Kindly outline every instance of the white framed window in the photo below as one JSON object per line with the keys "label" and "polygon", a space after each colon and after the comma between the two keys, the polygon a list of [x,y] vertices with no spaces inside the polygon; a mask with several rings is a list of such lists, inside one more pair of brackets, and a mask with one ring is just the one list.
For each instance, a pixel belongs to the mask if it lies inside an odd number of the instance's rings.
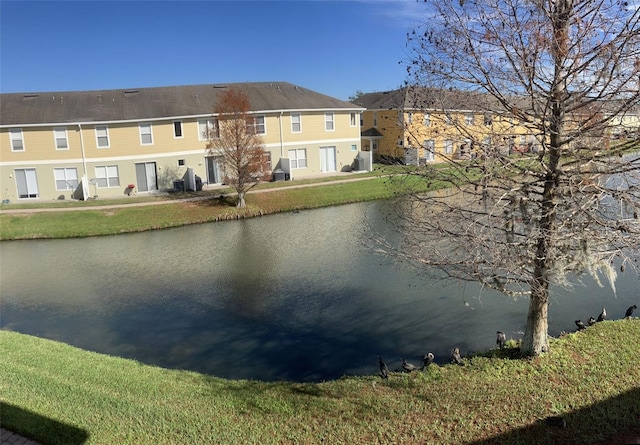
{"label": "white framed window", "polygon": [[291,168],[306,168],[307,164],[306,149],[292,149],[288,151],[288,152],[291,163]]}
{"label": "white framed window", "polygon": [[186,164],[185,159],[178,159],[177,163],[178,167],[185,166]]}
{"label": "white framed window", "polygon": [[324,117],[325,115],[325,131],[334,131],[335,129],[334,117],[334,113],[330,112],[325,112]]}
{"label": "white framed window", "polygon": [[412,124],[413,122],[413,114],[412,112],[408,112],[407,115],[407,120],[408,124]]}
{"label": "white framed window", "polygon": [[262,116],[254,116],[253,121],[253,123],[248,125],[248,130],[252,132],[254,134],[266,134],[266,131],[265,116],[261,115]]}
{"label": "white framed window", "polygon": [[465,116],[465,122],[467,126],[471,126],[474,125],[475,122],[474,115],[473,113],[466,113]]}
{"label": "white framed window", "polygon": [[141,145],[152,145],[153,143],[152,127],[151,123],[140,123],[139,126],[140,137],[140,141]]}
{"label": "white framed window", "polygon": [[217,139],[220,137],[219,128],[219,124],[218,119],[203,119],[198,121],[198,136],[200,141],[206,141],[210,139]]}
{"label": "white framed window", "polygon": [[183,138],[183,134],[182,121],[173,121],[174,138],[176,139]]}
{"label": "white framed window", "polygon": [[77,168],[54,168],[54,176],[56,184],[56,190],[75,190],[78,186]]}
{"label": "white framed window", "polygon": [[378,117],[377,112],[374,111],[373,114],[373,127],[377,127],[378,123]]}
{"label": "white framed window", "polygon": [[299,113],[291,113],[290,118],[291,116],[291,132],[294,133],[299,133],[302,131],[301,126],[301,114]]}
{"label": "white framed window", "polygon": [[39,196],[36,173],[36,169],[14,169],[18,198],[21,199],[38,198]]}
{"label": "white framed window", "polygon": [[445,154],[452,154],[453,152],[453,141],[449,139],[447,139],[443,141],[443,150]]}
{"label": "white framed window", "polygon": [[357,113],[355,112],[351,112],[350,115],[350,126],[352,127],[356,127],[357,125],[358,120],[357,117]]}
{"label": "white framed window", "polygon": [[351,151],[357,151],[357,144],[352,144],[351,147]]}
{"label": "white framed window", "polygon": [[372,151],[376,151],[378,150],[379,142],[378,140],[372,140],[371,143],[372,147]]}
{"label": "white framed window", "polygon": [[427,127],[431,126],[431,116],[429,113],[425,113],[424,116],[423,124],[426,128]]}
{"label": "white framed window", "polygon": [[435,158],[435,144],[433,139],[423,140],[423,157],[427,162],[429,161],[433,161]]}
{"label": "white framed window", "polygon": [[110,143],[108,129],[109,128],[105,125],[101,126],[95,126],[96,139],[97,147],[100,148],[110,148]]}
{"label": "white framed window", "polygon": [[118,169],[117,165],[110,165],[106,166],[95,166],[96,186],[99,188],[104,188],[117,187],[120,185],[119,180]]}
{"label": "white framed window", "polygon": [[9,133],[12,151],[23,151],[25,150],[22,131],[20,128],[15,129],[9,129]]}
{"label": "white framed window", "polygon": [[56,150],[69,150],[67,131],[66,127],[58,127],[53,129]]}

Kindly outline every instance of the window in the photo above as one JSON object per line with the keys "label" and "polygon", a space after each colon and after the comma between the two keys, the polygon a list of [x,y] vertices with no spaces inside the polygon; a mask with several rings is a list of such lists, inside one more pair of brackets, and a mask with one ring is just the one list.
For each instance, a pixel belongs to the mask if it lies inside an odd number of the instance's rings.
{"label": "window", "polygon": [[205,120],[198,120],[198,136],[200,141],[205,141],[211,139],[216,139],[220,137],[218,119],[207,119]]}
{"label": "window", "polygon": [[177,162],[178,166],[185,166],[185,160],[183,159],[179,159]]}
{"label": "window", "polygon": [[118,167],[115,165],[108,166],[95,166],[96,184],[99,189],[100,188],[118,187],[119,185]]}
{"label": "window", "polygon": [[378,140],[373,140],[371,141],[372,147],[372,151],[377,151],[378,149]]}
{"label": "window", "polygon": [[335,129],[334,124],[334,113],[328,112],[326,113],[325,114],[325,130],[328,131],[332,131]]}
{"label": "window", "polygon": [[140,139],[141,145],[149,145],[153,144],[153,140],[151,123],[140,123],[139,126],[140,135]]}
{"label": "window", "polygon": [[424,118],[424,126],[427,127],[431,126],[431,117],[429,113],[425,113]]}
{"label": "window", "polygon": [[452,154],[453,152],[453,141],[448,139],[443,141],[443,146],[445,155],[446,154]]}
{"label": "window", "polygon": [[22,199],[29,198],[38,198],[39,196],[36,174],[36,169],[15,169],[15,174],[18,196],[18,198]]}
{"label": "window", "polygon": [[306,149],[293,149],[288,151],[291,164],[291,168],[303,168],[307,167]]}
{"label": "window", "polygon": [[58,128],[54,128],[54,136],[56,148],[58,150],[69,150],[68,142],[67,133],[66,127],[60,127]]}
{"label": "window", "polygon": [[56,190],[75,190],[78,186],[78,181],[77,172],[76,168],[54,168],[54,176],[56,184]]}
{"label": "window", "polygon": [[351,147],[351,151],[357,151],[357,144],[352,144]]}
{"label": "window", "polygon": [[9,132],[11,144],[12,151],[24,151],[24,145],[22,131],[21,129],[10,129]]}
{"label": "window", "polygon": [[182,123],[181,121],[175,121],[173,122],[174,132],[174,138],[183,138]]}
{"label": "window", "polygon": [[474,114],[472,113],[467,113],[465,116],[465,122],[467,126],[471,126],[474,125]]}
{"label": "window", "polygon": [[352,127],[356,127],[357,125],[357,113],[353,112],[351,112],[350,115],[350,126]]}
{"label": "window", "polygon": [[487,113],[488,114],[484,114],[484,125],[487,126],[491,126],[492,124],[492,115]]}
{"label": "window", "polygon": [[434,159],[434,142],[433,138],[428,140],[424,140],[423,143],[423,159],[426,161],[433,161]]}
{"label": "window", "polygon": [[377,127],[378,122],[377,113],[378,112],[373,112],[373,127]]}
{"label": "window", "polygon": [[253,119],[253,123],[248,125],[248,131],[252,132],[254,134],[266,134],[265,117],[266,116],[255,116]]}
{"label": "window", "polygon": [[301,114],[299,113],[292,113],[291,116],[291,129],[292,133],[300,133],[301,131]]}
{"label": "window", "polygon": [[407,113],[407,120],[409,124],[412,124],[413,120],[413,114],[414,113],[411,112]]}
{"label": "window", "polygon": [[95,129],[96,134],[97,146],[99,148],[108,148],[110,145],[109,139],[108,128],[107,126],[96,126]]}

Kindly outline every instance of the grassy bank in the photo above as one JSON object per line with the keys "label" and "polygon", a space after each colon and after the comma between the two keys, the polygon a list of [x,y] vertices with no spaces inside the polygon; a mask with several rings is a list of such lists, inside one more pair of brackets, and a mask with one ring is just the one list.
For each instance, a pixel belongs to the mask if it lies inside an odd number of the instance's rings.
{"label": "grassy bank", "polygon": [[[306,188],[296,188],[287,183],[271,183],[247,195],[247,208],[238,210],[235,206],[234,196],[219,197],[229,189],[195,195],[168,195],[147,198],[62,204],[68,210],[25,213],[0,213],[0,240],[79,237],[116,234],[166,228],[199,223],[230,219],[243,218],[288,211],[321,207],[387,198],[406,191],[408,187],[426,187],[417,178],[401,181],[395,181],[383,176],[371,176],[367,179],[350,182],[338,182],[327,179]],[[96,203],[103,205],[124,205],[116,208],[95,209]],[[177,198],[197,197],[202,199],[193,201],[178,201]],[[57,204],[45,204],[40,208],[49,209]],[[2,209],[13,210],[20,207],[13,205]],[[39,209],[32,204],[21,209]],[[305,185],[297,181],[295,185]]]}
{"label": "grassy bank", "polygon": [[[640,369],[637,365],[640,339],[640,319],[605,322],[552,341],[552,352],[533,359],[512,359],[515,350],[491,351],[483,356],[466,357],[466,366],[435,365],[424,372],[392,373],[387,381],[377,378],[377,359],[372,357],[371,376],[345,378],[317,384],[225,380],[191,372],[161,369],[122,359],[79,350],[67,345],[7,331],[0,332],[2,379],[0,386],[3,425],[49,444],[315,444],[319,443],[346,444],[436,443],[441,444],[584,444],[601,442],[620,432],[640,426]],[[563,417],[566,428],[543,419],[555,416]]]}

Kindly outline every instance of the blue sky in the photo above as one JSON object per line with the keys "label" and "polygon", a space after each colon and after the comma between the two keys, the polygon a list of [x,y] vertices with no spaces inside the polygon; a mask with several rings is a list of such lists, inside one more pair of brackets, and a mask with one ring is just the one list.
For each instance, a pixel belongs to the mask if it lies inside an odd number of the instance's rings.
{"label": "blue sky", "polygon": [[405,45],[407,29],[419,21],[423,6],[414,0],[322,1],[32,1],[2,0],[0,4],[0,91],[4,93],[82,90],[257,81],[286,81],[345,100],[359,90],[367,92],[395,89],[404,81],[407,56]]}

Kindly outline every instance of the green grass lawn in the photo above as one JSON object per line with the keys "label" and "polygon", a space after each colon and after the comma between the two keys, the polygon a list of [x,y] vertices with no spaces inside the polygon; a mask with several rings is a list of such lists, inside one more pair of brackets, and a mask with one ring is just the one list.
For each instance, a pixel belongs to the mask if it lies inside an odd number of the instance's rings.
{"label": "green grass lawn", "polygon": [[[79,237],[116,234],[166,228],[205,222],[258,216],[267,214],[388,198],[417,188],[426,189],[426,185],[417,177],[395,180],[381,176],[373,176],[367,180],[341,183],[334,183],[326,179],[318,187],[296,188],[287,184],[304,185],[300,183],[287,183],[276,188],[272,184],[247,195],[247,208],[236,209],[234,196],[219,197],[229,189],[201,194],[181,194],[177,196],[151,197],[137,201],[123,200],[103,201],[102,205],[122,204],[120,208],[93,209],[97,201],[92,201],[81,209],[72,208],[65,211],[48,211],[29,213],[0,213],[0,240]],[[200,196],[204,200],[181,202],[175,198]],[[136,206],[130,205],[145,202],[152,205]],[[52,205],[45,205],[39,208],[47,209]],[[75,203],[76,208],[83,203]],[[15,209],[15,205],[6,209]]]}
{"label": "green grass lawn", "polygon": [[[638,365],[640,319],[601,322],[583,332],[573,333],[551,341],[551,352],[532,359],[515,359],[515,348],[465,358],[466,366],[435,365],[424,372],[392,373],[387,381],[377,377],[377,359],[372,356],[371,375],[313,384],[284,382],[232,381],[186,371],[162,369],[119,358],[88,352],[57,342],[6,331],[0,331],[2,425],[48,444],[401,444],[596,444],[620,432],[640,427],[640,369]],[[567,423],[564,429],[544,420],[557,415]]]}

